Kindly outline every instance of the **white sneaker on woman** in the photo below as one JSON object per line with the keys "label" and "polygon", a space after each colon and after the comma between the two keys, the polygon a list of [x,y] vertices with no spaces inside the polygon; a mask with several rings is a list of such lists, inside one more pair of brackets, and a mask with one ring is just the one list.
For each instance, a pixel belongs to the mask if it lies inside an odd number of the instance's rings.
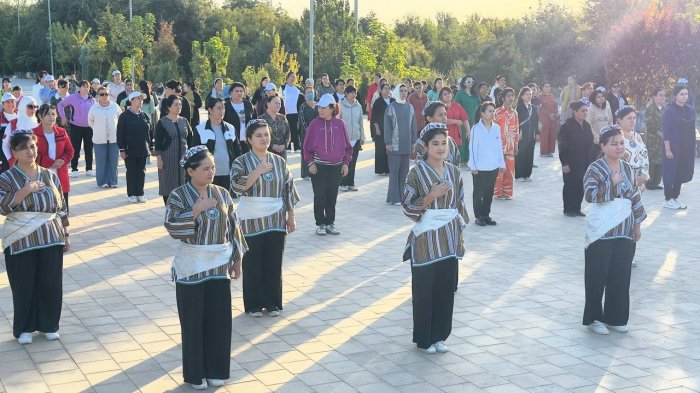
{"label": "white sneaker on woman", "polygon": [[627,325],[614,326],[612,325],[607,325],[607,329],[608,327],[609,329],[619,333],[626,333],[628,332],[628,328]]}
{"label": "white sneaker on woman", "polygon": [[26,333],[21,333],[19,337],[18,338],[18,343],[23,345],[27,344],[31,344],[33,340],[32,335],[32,333],[24,332]]}
{"label": "white sneaker on woman", "polygon": [[207,378],[206,380],[209,386],[215,387],[219,387],[224,385],[225,384],[225,380],[217,379],[209,379]]}
{"label": "white sneaker on woman", "polygon": [[147,202],[147,198],[144,196],[137,196],[136,199],[137,197],[137,202],[140,203],[145,203]]}
{"label": "white sneaker on woman", "polygon": [[684,204],[677,199],[674,199],[675,203],[677,204],[679,209],[687,209],[687,205]]}
{"label": "white sneaker on woman", "polygon": [[664,208],[671,209],[675,210],[680,209],[680,205],[678,203],[675,199],[670,199],[666,201],[663,206]]}
{"label": "white sneaker on woman", "polygon": [[447,346],[445,345],[444,341],[440,341],[436,343],[435,342],[434,346],[437,352],[442,353],[450,352]]}
{"label": "white sneaker on woman", "polygon": [[603,335],[607,335],[610,333],[609,332],[604,323],[601,322],[597,320],[587,326],[592,331],[597,334]]}
{"label": "white sneaker on woman", "polygon": [[424,349],[420,349],[424,352],[428,354],[435,354],[437,351],[434,345],[432,345],[429,347]]}
{"label": "white sneaker on woman", "polygon": [[131,196],[129,197],[128,198],[128,202],[131,203],[137,203],[138,201],[136,196]]}
{"label": "white sneaker on woman", "polygon": [[44,333],[45,336],[47,340],[51,341],[56,340],[60,338],[58,331],[56,332]]}
{"label": "white sneaker on woman", "polygon": [[191,385],[193,389],[198,390],[204,390],[208,388],[207,380],[206,379],[202,379],[202,383],[198,385],[192,384]]}

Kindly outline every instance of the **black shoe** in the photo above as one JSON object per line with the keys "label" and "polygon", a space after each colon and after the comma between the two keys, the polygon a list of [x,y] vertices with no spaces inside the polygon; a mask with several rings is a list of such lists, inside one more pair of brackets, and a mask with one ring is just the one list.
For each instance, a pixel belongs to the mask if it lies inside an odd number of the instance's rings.
{"label": "black shoe", "polygon": [[480,226],[484,226],[488,225],[486,221],[484,219],[478,218],[475,220],[475,224]]}
{"label": "black shoe", "polygon": [[585,214],[580,211],[579,211],[575,213],[577,217],[578,216],[580,217],[584,217],[587,215]]}
{"label": "black shoe", "polygon": [[538,168],[537,164],[536,166],[534,163],[532,167],[534,168]]}
{"label": "black shoe", "polygon": [[564,214],[565,215],[568,217],[576,217],[578,216],[576,212],[571,212],[565,211]]}
{"label": "black shoe", "polygon": [[491,218],[489,217],[487,217],[483,219],[485,221],[487,225],[497,225],[497,222]]}

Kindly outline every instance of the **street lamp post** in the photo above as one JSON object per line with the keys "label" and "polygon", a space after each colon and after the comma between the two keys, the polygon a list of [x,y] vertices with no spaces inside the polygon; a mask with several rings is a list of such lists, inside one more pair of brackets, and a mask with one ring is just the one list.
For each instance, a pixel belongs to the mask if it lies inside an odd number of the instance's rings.
{"label": "street lamp post", "polygon": [[55,72],[54,71],[54,66],[53,47],[52,43],[51,14],[51,2],[52,1],[48,0],[48,7],[49,37],[50,58],[51,64],[51,72],[52,76]]}
{"label": "street lamp post", "polygon": [[354,4],[355,12],[355,29],[356,35],[359,31],[359,7],[358,9],[359,0],[355,0]]}
{"label": "street lamp post", "polygon": [[[130,73],[132,81],[136,80],[135,79],[134,62],[134,58],[133,54],[132,54],[130,62]],[[133,18],[133,11],[132,0],[129,0],[129,19],[131,27],[133,28],[132,22]]]}
{"label": "street lamp post", "polygon": [[310,17],[309,28],[309,77],[313,79],[314,77],[314,67],[313,69],[314,61],[314,0],[310,0],[310,6],[309,13]]}

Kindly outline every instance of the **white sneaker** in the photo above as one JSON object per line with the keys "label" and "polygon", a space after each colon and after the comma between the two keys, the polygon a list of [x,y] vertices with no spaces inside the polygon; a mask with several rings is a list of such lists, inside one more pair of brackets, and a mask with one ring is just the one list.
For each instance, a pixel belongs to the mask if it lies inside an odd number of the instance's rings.
{"label": "white sneaker", "polygon": [[251,311],[253,312],[249,312],[249,314],[250,316],[258,318],[258,317],[262,317],[263,315],[262,311]]}
{"label": "white sneaker", "polygon": [[79,176],[79,172],[77,171],[72,171],[70,175],[71,178],[77,178]]}
{"label": "white sneaker", "polygon": [[60,338],[58,331],[57,332],[45,333],[44,334],[47,340],[51,341],[56,340]]}
{"label": "white sneaker", "polygon": [[23,345],[27,344],[31,344],[33,340],[32,335],[32,333],[30,333],[24,332],[26,333],[21,333],[20,337],[18,339],[18,343]]}
{"label": "white sneaker", "polygon": [[141,203],[145,203],[147,202],[147,198],[144,196],[137,196],[136,199],[137,197],[137,202]]}
{"label": "white sneaker", "polygon": [[359,189],[355,186],[348,186],[348,191],[359,191]]}
{"label": "white sneaker", "polygon": [[96,175],[94,170],[89,170],[87,171],[86,172],[86,176],[91,177],[97,176]]}
{"label": "white sneaker", "polygon": [[634,260],[631,265],[633,266],[631,267],[637,267],[637,264]]}
{"label": "white sneaker", "polygon": [[202,383],[198,385],[192,384],[191,385],[193,389],[198,390],[204,390],[208,388],[207,380],[206,379],[202,379]]}
{"label": "white sneaker", "polygon": [[348,186],[341,186],[339,187],[340,191],[346,191],[344,192],[348,191]]}
{"label": "white sneaker", "polygon": [[275,308],[271,310],[268,310],[268,316],[271,317],[278,317],[280,314],[279,310]]}
{"label": "white sneaker", "polygon": [[137,197],[135,196],[132,196],[128,197],[128,202],[133,203],[137,203],[138,201]]}
{"label": "white sneaker", "polygon": [[669,199],[664,203],[663,207],[666,208],[675,210],[680,209],[680,205],[678,203],[675,199]]}
{"label": "white sneaker", "polygon": [[607,335],[610,333],[609,332],[605,325],[601,322],[597,320],[587,326],[592,331],[597,334],[603,335]]}
{"label": "white sneaker", "polygon": [[607,329],[608,327],[609,329],[619,333],[626,333],[628,332],[628,328],[627,325],[615,326],[611,325],[607,325]]}
{"label": "white sneaker", "polygon": [[110,188],[109,187],[109,185],[108,184],[104,184],[97,187],[104,189]]}
{"label": "white sneaker", "polygon": [[687,205],[684,204],[677,199],[674,199],[674,200],[678,206],[679,209],[687,209]]}
{"label": "white sneaker", "polygon": [[420,349],[424,352],[428,354],[435,354],[437,351],[434,345],[432,345],[426,349]]}
{"label": "white sneaker", "polygon": [[206,381],[207,381],[209,386],[215,387],[219,387],[224,385],[225,384],[225,380],[215,379],[208,379],[207,377]]}
{"label": "white sneaker", "polygon": [[319,225],[321,226],[317,226],[316,230],[316,234],[320,236],[326,236],[326,230],[325,225]]}
{"label": "white sneaker", "polygon": [[340,233],[339,231],[335,229],[334,224],[330,224],[325,226],[325,231],[327,234],[334,235],[339,235]]}
{"label": "white sneaker", "polygon": [[436,343],[435,342],[434,346],[437,352],[442,353],[450,352],[447,346],[445,345],[444,341],[440,341]]}

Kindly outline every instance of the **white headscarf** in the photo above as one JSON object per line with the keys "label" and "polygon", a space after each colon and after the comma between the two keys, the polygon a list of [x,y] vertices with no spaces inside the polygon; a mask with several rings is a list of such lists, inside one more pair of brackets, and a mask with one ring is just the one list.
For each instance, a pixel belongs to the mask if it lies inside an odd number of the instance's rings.
{"label": "white headscarf", "polygon": [[26,113],[26,109],[27,105],[31,104],[36,105],[35,101],[32,97],[28,96],[23,96],[18,105],[17,116],[17,126],[13,129],[22,130],[31,130],[37,127],[39,124],[35,116],[28,116]]}
{"label": "white headscarf", "polygon": [[401,87],[406,87],[406,85],[404,84],[397,84],[392,92],[392,96],[395,100],[397,103],[402,104],[406,103],[406,100],[404,99],[402,100],[400,96],[400,91]]}

